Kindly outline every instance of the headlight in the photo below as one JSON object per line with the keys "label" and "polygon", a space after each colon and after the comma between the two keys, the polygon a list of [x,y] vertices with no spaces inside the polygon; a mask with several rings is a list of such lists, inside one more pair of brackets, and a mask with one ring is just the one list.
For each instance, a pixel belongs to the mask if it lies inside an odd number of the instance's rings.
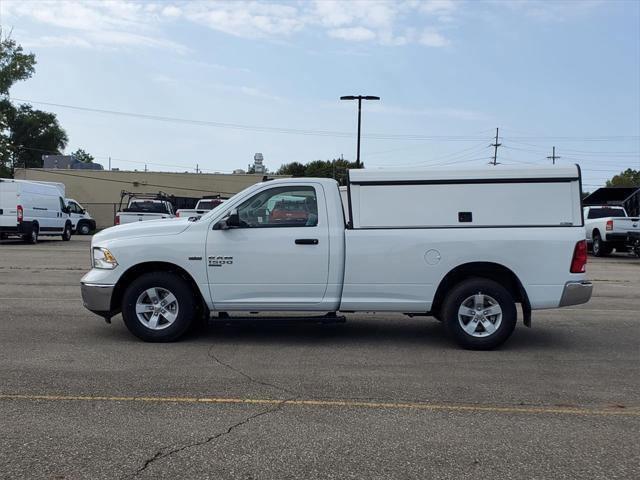
{"label": "headlight", "polygon": [[94,247],[92,251],[93,251],[92,260],[93,258],[93,267],[100,269],[114,269],[118,264],[114,256],[108,249],[99,247]]}

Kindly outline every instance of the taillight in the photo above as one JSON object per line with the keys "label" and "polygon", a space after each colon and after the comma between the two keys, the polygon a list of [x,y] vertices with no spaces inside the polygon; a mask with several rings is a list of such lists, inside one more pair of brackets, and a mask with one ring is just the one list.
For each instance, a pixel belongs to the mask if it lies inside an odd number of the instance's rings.
{"label": "taillight", "polygon": [[178,212],[176,212],[176,217],[180,217],[180,213]]}
{"label": "taillight", "polygon": [[17,222],[20,223],[23,221],[24,216],[23,207],[20,205],[18,205],[17,208]]}
{"label": "taillight", "polygon": [[119,215],[116,215],[115,218],[115,225],[119,225],[120,223],[120,219]]}
{"label": "taillight", "polygon": [[585,273],[586,269],[587,257],[587,244],[585,239],[581,241],[577,242],[576,247],[575,245],[570,271],[572,273]]}
{"label": "taillight", "polygon": [[613,230],[613,220],[608,220],[606,223],[606,230],[609,231]]}

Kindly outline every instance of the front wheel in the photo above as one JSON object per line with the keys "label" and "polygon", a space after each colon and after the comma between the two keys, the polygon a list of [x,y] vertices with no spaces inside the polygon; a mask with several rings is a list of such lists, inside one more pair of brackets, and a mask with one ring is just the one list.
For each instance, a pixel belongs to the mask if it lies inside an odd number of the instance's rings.
{"label": "front wheel", "polygon": [[152,272],[140,276],[129,285],[124,294],[122,304],[122,315],[126,326],[136,337],[149,342],[168,342],[176,340],[185,333],[190,326],[195,315],[195,299],[190,287],[184,279],[178,275],[166,272]]}
{"label": "front wheel", "polygon": [[496,348],[505,342],[510,336],[515,328],[517,317],[515,302],[509,291],[497,282],[488,279],[474,278],[462,282],[453,288],[447,296],[443,304],[442,317],[447,329],[457,342],[464,348],[478,350],[486,350]]}
{"label": "front wheel", "polygon": [[80,224],[77,229],[78,233],[82,235],[87,235],[89,234],[91,230],[89,224],[85,222]]}

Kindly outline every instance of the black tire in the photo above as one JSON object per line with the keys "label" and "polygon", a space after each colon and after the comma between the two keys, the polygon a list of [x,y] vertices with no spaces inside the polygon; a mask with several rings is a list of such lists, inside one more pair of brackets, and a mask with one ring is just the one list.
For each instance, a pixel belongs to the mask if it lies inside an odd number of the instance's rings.
{"label": "black tire", "polygon": [[597,257],[601,257],[606,256],[610,254],[613,249],[603,241],[599,233],[600,232],[594,232],[593,237],[593,244],[592,249],[593,255]]}
{"label": "black tire", "polygon": [[82,222],[78,225],[76,230],[78,234],[83,235],[88,235],[91,231],[90,225],[86,222]]}
{"label": "black tire", "polygon": [[[180,338],[190,327],[196,315],[196,299],[190,285],[179,275],[166,272],[152,272],[141,275],[129,285],[124,293],[121,307],[124,323],[132,334],[147,342],[171,342]],[[177,300],[177,315],[173,323],[161,329],[151,329],[138,318],[136,311],[136,302],[148,289],[157,288],[169,291]]]}
{"label": "black tire", "polygon": [[23,240],[28,243],[31,244],[38,244],[39,226],[37,223],[33,223],[31,228],[31,232],[28,234],[23,236]]}
{"label": "black tire", "polygon": [[72,228],[71,223],[66,223],[62,234],[62,240],[64,241],[68,241],[71,239],[72,233]]}
{"label": "black tire", "polygon": [[[461,282],[452,289],[445,298],[442,309],[442,317],[448,331],[461,347],[468,349],[479,350],[487,350],[495,348],[504,343],[512,334],[516,324],[517,316],[515,301],[507,289],[493,280],[482,278],[473,278]],[[475,322],[475,318],[464,316],[463,320],[459,320],[459,310],[465,302],[479,293],[487,300],[495,301],[501,310],[501,316],[498,326],[493,333],[488,333],[483,325],[486,320],[493,324],[498,323],[498,316],[489,316],[482,321]],[[464,318],[470,318],[466,325],[476,322],[476,331],[473,335],[465,331],[462,325]],[[483,305],[479,312],[486,312],[485,308],[490,308]]]}

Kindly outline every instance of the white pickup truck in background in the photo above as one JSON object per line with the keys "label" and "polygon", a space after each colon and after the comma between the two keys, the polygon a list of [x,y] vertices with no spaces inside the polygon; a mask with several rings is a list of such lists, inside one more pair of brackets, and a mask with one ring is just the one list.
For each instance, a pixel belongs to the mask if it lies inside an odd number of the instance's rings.
{"label": "white pickup truck in background", "polygon": [[174,208],[168,196],[161,193],[157,194],[140,194],[127,192],[123,191],[121,195],[121,206],[122,204],[122,199],[127,198],[126,207],[120,209],[115,218],[115,225],[152,220],[175,218]]}
{"label": "white pickup truck in background", "polygon": [[176,211],[176,217],[198,219],[211,210],[215,208],[225,202],[225,200],[217,198],[203,198],[197,202],[195,209],[180,209]]}
{"label": "white pickup truck in background", "polygon": [[629,217],[624,207],[603,205],[584,207],[585,229],[587,242],[591,246],[594,256],[605,256],[610,254],[614,249],[618,252],[626,252],[632,249],[636,255],[640,257],[640,217]]}
{"label": "white pickup truck in background", "polygon": [[183,218],[110,227],[94,236],[91,247],[92,269],[80,280],[84,306],[108,320],[120,311],[130,332],[146,341],[174,341],[183,335],[192,323],[216,314],[221,318],[229,318],[229,312],[317,312],[336,319],[338,312],[399,312],[412,316],[430,315],[442,321],[453,338],[465,348],[488,349],[502,344],[514,332],[517,316],[516,303],[521,304],[524,324],[530,325],[532,309],[549,309],[588,302],[593,285],[584,278],[587,255],[580,196],[580,170],[576,167],[521,168],[503,166],[471,170],[350,170],[346,195],[350,215],[346,223],[338,184],[332,179],[308,178],[277,179],[250,186],[196,221]]}

